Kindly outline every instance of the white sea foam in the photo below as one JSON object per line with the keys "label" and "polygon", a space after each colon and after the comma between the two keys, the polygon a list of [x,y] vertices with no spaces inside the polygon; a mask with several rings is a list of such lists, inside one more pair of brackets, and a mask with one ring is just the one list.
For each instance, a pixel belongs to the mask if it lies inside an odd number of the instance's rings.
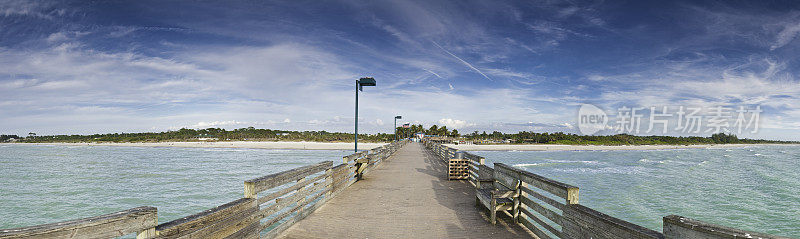
{"label": "white sea foam", "polygon": [[597,174],[640,174],[647,169],[637,166],[630,167],[629,165],[625,167],[614,167],[592,168],[574,168],[558,169],[554,169],[554,171],[558,171],[568,173],[574,173]]}
{"label": "white sea foam", "polygon": [[640,161],[638,162],[647,163],[653,163],[664,164],[665,162],[666,161],[655,160],[651,160],[644,158],[637,161]]}
{"label": "white sea foam", "polygon": [[526,167],[533,166],[542,165],[539,163],[526,163],[522,164],[518,164],[512,165],[515,167]]}

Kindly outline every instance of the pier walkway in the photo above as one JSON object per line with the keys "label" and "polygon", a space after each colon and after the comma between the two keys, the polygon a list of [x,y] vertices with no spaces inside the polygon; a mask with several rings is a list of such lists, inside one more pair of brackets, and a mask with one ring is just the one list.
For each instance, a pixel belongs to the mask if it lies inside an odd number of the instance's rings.
{"label": "pier walkway", "polygon": [[453,238],[521,238],[530,237],[527,230],[512,222],[510,217],[499,217],[496,226],[488,222],[486,210],[475,206],[475,187],[463,180],[455,180],[451,181],[447,179],[447,167],[442,161],[427,153],[421,143],[409,143],[369,173],[360,181],[330,200],[304,219],[296,223],[281,234],[280,238]]}

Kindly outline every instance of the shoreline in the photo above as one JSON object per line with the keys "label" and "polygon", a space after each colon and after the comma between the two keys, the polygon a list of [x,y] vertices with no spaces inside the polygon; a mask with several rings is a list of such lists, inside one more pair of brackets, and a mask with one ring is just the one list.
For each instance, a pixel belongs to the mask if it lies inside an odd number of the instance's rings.
{"label": "shoreline", "polygon": [[[14,144],[25,145],[43,145],[66,146],[102,146],[125,147],[165,147],[188,148],[241,148],[264,149],[288,149],[311,150],[353,150],[353,143],[331,142],[281,141],[226,141],[222,142],[167,142],[145,143],[0,143],[0,145],[10,145]],[[371,149],[379,147],[387,143],[359,143],[359,149]]]}
{"label": "shoreline", "polygon": [[537,144],[518,145],[504,144],[493,145],[445,144],[443,145],[460,150],[469,151],[612,151],[635,150],[658,150],[681,149],[709,149],[732,148],[755,146],[775,146],[779,145],[790,146],[800,146],[800,144],[709,144],[687,145],[621,145],[617,146],[605,145],[559,145]]}
{"label": "shoreline", "polygon": [[[127,147],[167,147],[190,148],[242,148],[265,149],[288,149],[311,150],[349,150],[353,149],[353,143],[339,142],[317,142],[295,141],[226,141],[222,142],[166,142],[144,143],[0,143],[0,145],[12,145],[16,144],[25,145],[44,145],[67,146],[104,146]],[[708,149],[744,147],[753,146],[772,146],[777,145],[796,146],[800,146],[800,144],[710,144],[688,145],[621,145],[617,146],[599,145],[560,145],[538,144],[509,144],[487,145],[461,144],[457,145],[451,144],[445,144],[446,146],[465,151],[595,151],[644,150],[690,149]],[[371,149],[379,147],[387,143],[359,143],[359,148],[364,149]]]}

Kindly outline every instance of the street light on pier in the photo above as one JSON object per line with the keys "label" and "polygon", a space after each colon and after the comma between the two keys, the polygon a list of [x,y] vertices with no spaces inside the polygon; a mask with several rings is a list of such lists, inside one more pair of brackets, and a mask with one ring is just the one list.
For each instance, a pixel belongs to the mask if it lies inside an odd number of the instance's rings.
{"label": "street light on pier", "polygon": [[357,154],[358,150],[357,148],[358,138],[358,92],[362,90],[363,86],[376,86],[376,82],[374,78],[369,77],[366,77],[356,80],[355,105],[355,139],[354,150]]}
{"label": "street light on pier", "polygon": [[400,115],[394,117],[394,134],[396,138],[396,140],[399,140],[399,138],[397,134],[397,128],[396,123],[398,119],[402,119],[402,116],[398,116]]}

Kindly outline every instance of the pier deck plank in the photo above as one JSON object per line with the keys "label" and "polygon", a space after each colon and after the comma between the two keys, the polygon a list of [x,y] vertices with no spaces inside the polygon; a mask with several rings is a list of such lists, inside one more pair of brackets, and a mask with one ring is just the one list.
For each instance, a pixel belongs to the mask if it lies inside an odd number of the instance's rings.
{"label": "pier deck plank", "polygon": [[425,152],[422,145],[418,143],[410,143],[401,149],[393,156],[365,175],[363,180],[354,184],[311,214],[282,233],[279,237],[288,239],[301,238],[524,238],[531,237],[529,231],[513,223],[509,217],[504,215],[499,217],[497,225],[489,223],[485,210],[475,206],[475,188],[466,181],[457,180],[449,181],[446,174],[447,165]]}

